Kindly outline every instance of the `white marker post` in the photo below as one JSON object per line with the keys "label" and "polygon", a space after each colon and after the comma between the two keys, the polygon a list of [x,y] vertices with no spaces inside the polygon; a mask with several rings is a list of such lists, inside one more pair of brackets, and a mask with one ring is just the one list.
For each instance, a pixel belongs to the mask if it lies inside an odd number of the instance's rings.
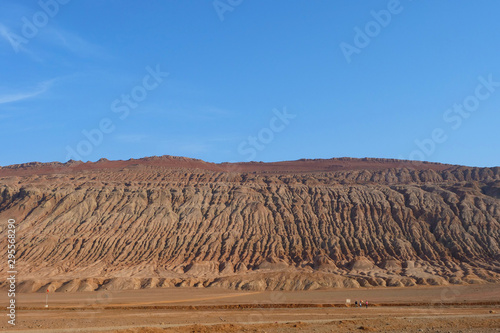
{"label": "white marker post", "polygon": [[49,289],[47,289],[46,294],[46,301],[45,308],[48,308],[48,297]]}

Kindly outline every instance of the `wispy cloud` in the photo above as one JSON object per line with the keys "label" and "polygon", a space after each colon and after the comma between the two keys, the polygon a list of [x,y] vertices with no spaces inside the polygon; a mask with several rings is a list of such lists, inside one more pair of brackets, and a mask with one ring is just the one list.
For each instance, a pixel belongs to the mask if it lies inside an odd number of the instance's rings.
{"label": "wispy cloud", "polygon": [[54,81],[54,79],[52,80],[44,81],[38,84],[37,87],[31,90],[18,92],[13,92],[0,95],[0,104],[10,103],[19,101],[35,97],[46,92],[50,87]]}
{"label": "wispy cloud", "polygon": [[16,41],[16,36],[15,34],[11,32],[11,30],[1,23],[0,24],[0,37],[1,37],[10,44],[15,51],[22,51],[27,52],[27,51],[17,39]]}
{"label": "wispy cloud", "polygon": [[12,43],[12,36],[9,30],[6,26],[1,23],[0,24],[0,36],[2,37],[9,42]]}
{"label": "wispy cloud", "polygon": [[60,28],[54,28],[50,27],[45,29],[41,35],[41,38],[46,42],[67,50],[68,51],[78,56],[88,57],[109,58],[109,55],[105,52],[104,48],[96,44],[90,42],[84,39],[80,36],[74,33],[64,29]]}
{"label": "wispy cloud", "polygon": [[79,36],[79,35],[59,27],[46,27],[40,30],[36,37],[32,38],[41,42],[44,47],[40,49],[40,44],[32,44],[30,39],[25,38],[21,35],[12,31],[9,27],[4,24],[0,23],[0,39],[7,41],[15,52],[21,52],[31,57],[38,62],[43,62],[42,58],[50,57],[52,53],[48,53],[48,43],[57,49],[65,51],[81,57],[92,57],[104,59],[108,59],[112,58],[103,47],[88,41]]}

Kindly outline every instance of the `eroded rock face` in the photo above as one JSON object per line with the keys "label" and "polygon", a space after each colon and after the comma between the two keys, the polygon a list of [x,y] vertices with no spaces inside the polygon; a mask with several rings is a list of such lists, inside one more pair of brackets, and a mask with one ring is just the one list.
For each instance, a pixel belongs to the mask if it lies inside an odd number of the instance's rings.
{"label": "eroded rock face", "polygon": [[[221,287],[252,290],[273,289],[297,290],[330,287],[397,286],[500,282],[500,168],[474,168],[427,163],[417,165],[404,161],[373,159],[300,160],[296,162],[217,164],[177,157],[155,157],[140,160],[54,163],[49,164],[35,163],[0,168],[0,219],[3,230],[9,217],[17,220],[18,268],[22,291],[54,290],[67,291],[133,289],[176,286]],[[0,250],[5,254],[7,243],[2,241]],[[6,268],[2,265],[0,272],[6,275]]]}

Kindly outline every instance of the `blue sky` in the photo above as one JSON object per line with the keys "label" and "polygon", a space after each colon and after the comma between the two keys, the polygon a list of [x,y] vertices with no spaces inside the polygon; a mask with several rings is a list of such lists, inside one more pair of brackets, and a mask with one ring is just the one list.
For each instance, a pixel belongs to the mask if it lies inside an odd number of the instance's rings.
{"label": "blue sky", "polygon": [[277,161],[303,158],[370,157],[413,159],[476,166],[500,166],[500,43],[499,2],[401,0],[379,1],[287,1],[283,0],[151,1],[44,0],[38,1],[3,0],[0,7],[0,165],[37,161],[97,160],[102,157],[110,159],[125,159],[156,155],[180,155],[213,162],[234,161]]}

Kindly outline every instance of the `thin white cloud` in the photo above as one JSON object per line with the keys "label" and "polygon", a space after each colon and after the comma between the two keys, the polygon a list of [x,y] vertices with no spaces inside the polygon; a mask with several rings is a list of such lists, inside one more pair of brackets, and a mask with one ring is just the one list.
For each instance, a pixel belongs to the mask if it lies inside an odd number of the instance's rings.
{"label": "thin white cloud", "polygon": [[51,43],[59,47],[64,48],[73,53],[77,55],[87,57],[87,56],[103,58],[107,58],[108,56],[102,47],[98,45],[92,43],[84,39],[78,35],[72,32],[65,30],[61,28],[57,28],[47,27],[41,34],[41,38],[43,38],[46,42]]}
{"label": "thin white cloud", "polygon": [[[74,33],[63,29],[59,27],[54,27],[48,26],[40,29],[36,36],[32,38],[25,38],[17,33],[15,33],[5,25],[0,22],[0,39],[5,40],[16,53],[21,52],[25,53],[38,62],[43,62],[39,55],[44,53],[47,58],[47,49],[38,49],[39,45],[35,46],[36,43],[29,47],[33,40],[37,40],[43,44],[51,44],[58,48],[63,49],[78,56],[87,57],[95,57],[105,59],[111,58],[103,48],[86,40]],[[39,51],[34,53],[30,50],[32,47]]]}
{"label": "thin white cloud", "polygon": [[36,54],[24,46],[29,42],[29,39],[24,39],[24,42],[22,41],[24,37],[14,33],[8,28],[4,25],[0,23],[0,37],[4,39],[9,45],[9,48],[16,53],[22,53],[30,57],[34,61],[42,64],[43,60],[38,54]]}
{"label": "thin white cloud", "polygon": [[0,95],[0,104],[16,102],[35,97],[46,92],[50,87],[54,80],[49,80],[40,83],[35,89],[28,91],[16,92]]}
{"label": "thin white cloud", "polygon": [[15,40],[15,35],[4,25],[0,23],[0,36],[8,42],[16,52],[22,50],[20,51],[25,51],[25,50],[22,46],[22,44]]}

